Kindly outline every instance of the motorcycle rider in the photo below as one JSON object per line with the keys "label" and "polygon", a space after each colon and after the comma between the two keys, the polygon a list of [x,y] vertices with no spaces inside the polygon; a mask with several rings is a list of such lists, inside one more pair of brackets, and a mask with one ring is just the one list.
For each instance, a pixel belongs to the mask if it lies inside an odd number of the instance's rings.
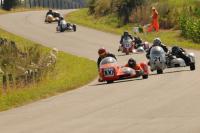
{"label": "motorcycle rider", "polygon": [[123,45],[123,39],[127,39],[130,38],[133,42],[133,37],[130,35],[128,31],[124,31],[123,35],[121,36],[120,43],[121,45],[119,47],[118,52],[121,51],[122,51]]}
{"label": "motorcycle rider", "polygon": [[137,64],[136,60],[132,58],[131,57],[128,61],[128,62],[125,66],[125,67],[129,67],[135,70],[136,74],[135,77],[139,77],[139,76],[143,75],[144,72],[141,66],[139,65],[141,64]]}
{"label": "motorcycle rider", "polygon": [[48,15],[52,15],[53,17],[53,13],[52,9],[48,9],[50,10],[46,13],[46,18]]}
{"label": "motorcycle rider", "polygon": [[107,57],[112,57],[116,59],[117,60],[116,56],[114,54],[107,52],[107,50],[106,49],[102,47],[102,49],[101,47],[98,51],[99,58],[98,56],[97,65],[99,70],[99,67],[101,60]]}
{"label": "motorcycle rider", "polygon": [[150,56],[149,58],[150,52],[152,47],[158,46],[162,47],[165,52],[166,53],[170,52],[169,51],[166,45],[165,45],[161,42],[160,38],[155,38],[153,42],[153,44],[149,49],[147,52],[146,56],[149,60]]}
{"label": "motorcycle rider", "polygon": [[141,46],[144,46],[144,43],[142,43],[142,39],[140,37],[136,36],[134,38],[134,44],[135,42],[134,48],[136,49]]}
{"label": "motorcycle rider", "polygon": [[177,46],[173,46],[171,52],[171,54],[178,58],[181,58],[185,61],[186,65],[190,65],[189,64],[191,61],[189,57],[187,55],[186,51],[182,48]]}
{"label": "motorcycle rider", "polygon": [[62,15],[60,13],[55,11],[54,10],[54,13],[52,9],[48,9],[50,10],[46,13],[46,18],[48,15],[52,15],[54,17],[58,17],[58,18]]}
{"label": "motorcycle rider", "polygon": [[[107,52],[107,50],[106,49],[102,47],[102,49],[101,47],[98,51],[99,58],[98,56],[97,64],[98,70],[99,72],[99,67],[101,66],[99,66],[101,61],[105,58],[108,57],[112,57],[116,59],[117,61],[117,59],[114,54]],[[99,77],[98,81],[101,82],[103,81],[101,77]]]}

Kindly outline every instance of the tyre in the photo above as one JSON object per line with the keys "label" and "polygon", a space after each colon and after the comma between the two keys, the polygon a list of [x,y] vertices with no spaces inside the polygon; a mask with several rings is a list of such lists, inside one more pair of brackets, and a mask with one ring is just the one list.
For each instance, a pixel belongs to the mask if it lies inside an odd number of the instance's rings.
{"label": "tyre", "polygon": [[60,32],[64,32],[65,30],[62,28],[60,28]]}
{"label": "tyre", "polygon": [[148,79],[148,75],[142,75],[143,80],[144,79]]}
{"label": "tyre", "polygon": [[190,63],[190,69],[191,71],[195,70],[195,63]]}
{"label": "tyre", "polygon": [[114,83],[112,82],[114,81],[111,80],[107,81],[107,84]]}
{"label": "tyre", "polygon": [[157,74],[163,74],[163,70],[162,69],[158,69],[157,72]]}
{"label": "tyre", "polygon": [[76,32],[76,25],[73,25],[73,31]]}

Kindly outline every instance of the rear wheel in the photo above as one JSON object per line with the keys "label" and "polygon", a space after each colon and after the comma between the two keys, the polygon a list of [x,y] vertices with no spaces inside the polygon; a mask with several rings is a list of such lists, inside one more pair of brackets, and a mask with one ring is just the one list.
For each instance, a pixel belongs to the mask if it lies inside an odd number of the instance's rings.
{"label": "rear wheel", "polygon": [[190,69],[191,71],[195,70],[195,63],[190,63]]}
{"label": "rear wheel", "polygon": [[73,25],[73,31],[76,31],[76,25]]}
{"label": "rear wheel", "polygon": [[107,84],[114,83],[112,82],[114,81],[111,80],[107,81]]}
{"label": "rear wheel", "polygon": [[157,74],[163,74],[163,70],[162,69],[158,69],[157,72]]}
{"label": "rear wheel", "polygon": [[142,75],[143,80],[144,79],[148,79],[148,75]]}

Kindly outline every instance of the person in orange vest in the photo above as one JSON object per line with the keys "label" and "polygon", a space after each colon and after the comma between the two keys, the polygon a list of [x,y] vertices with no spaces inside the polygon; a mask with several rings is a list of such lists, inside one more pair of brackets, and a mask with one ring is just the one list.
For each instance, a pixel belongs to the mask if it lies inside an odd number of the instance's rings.
{"label": "person in orange vest", "polygon": [[154,8],[156,7],[152,7],[152,20],[151,24],[148,29],[148,32],[151,32],[153,29],[158,32],[159,28],[158,15],[158,11]]}

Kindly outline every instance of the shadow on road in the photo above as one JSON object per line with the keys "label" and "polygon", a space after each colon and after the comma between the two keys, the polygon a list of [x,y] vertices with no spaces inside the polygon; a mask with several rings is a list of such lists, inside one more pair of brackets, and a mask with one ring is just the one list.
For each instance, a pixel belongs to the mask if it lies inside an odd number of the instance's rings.
{"label": "shadow on road", "polygon": [[109,84],[105,82],[98,83],[96,84],[90,85],[88,86],[93,86],[106,85],[110,85],[124,82],[137,81],[144,80],[141,78],[136,78],[132,79],[127,79],[114,81],[113,83],[109,83]]}
{"label": "shadow on road", "polygon": [[[163,74],[170,74],[183,72],[190,71],[192,70],[177,70],[173,71],[163,72]],[[152,73],[150,74],[148,75],[150,76],[152,76],[161,75],[156,73]]]}

